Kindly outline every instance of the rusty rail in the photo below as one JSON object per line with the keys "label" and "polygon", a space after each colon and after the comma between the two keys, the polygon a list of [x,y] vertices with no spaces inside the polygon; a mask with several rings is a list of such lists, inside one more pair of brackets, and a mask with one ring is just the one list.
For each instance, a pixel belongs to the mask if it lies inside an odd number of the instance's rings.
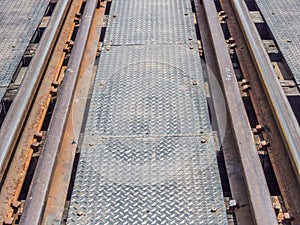
{"label": "rusty rail", "polygon": [[24,207],[23,213],[20,222],[21,225],[34,224],[40,224],[42,218],[47,196],[50,186],[58,151],[60,147],[70,109],[71,107],[77,81],[82,60],[94,14],[97,4],[97,0],[88,0],[85,7],[81,22],[80,27],[75,40],[75,43],[65,75],[64,79],[60,88],[59,93],[52,117],[42,153],[38,162],[31,186]]}
{"label": "rusty rail", "polygon": [[39,45],[36,51],[35,56],[29,66],[22,83],[14,100],[2,125],[0,132],[0,190],[2,185],[4,175],[15,147],[18,137],[22,129],[30,107],[33,101],[44,72],[50,57],[52,50],[55,44],[61,27],[71,0],[61,0],[57,3],[48,26],[43,35]]}
{"label": "rusty rail", "polygon": [[227,100],[228,109],[232,127],[234,131],[234,136],[237,148],[241,161],[250,204],[252,209],[254,220],[257,225],[277,225],[277,219],[272,204],[269,191],[258,155],[250,125],[248,119],[240,93],[232,64],[226,45],[224,38],[219,38],[224,36],[220,26],[215,5],[209,0],[201,0],[206,14],[206,19],[210,31],[211,41],[214,51],[218,67],[220,78],[223,88],[225,97]]}
{"label": "rusty rail", "polygon": [[300,129],[297,120],[289,103],[281,87],[270,60],[260,40],[260,37],[256,28],[248,12],[247,7],[244,1],[231,0],[234,10],[246,39],[248,47],[259,74],[265,92],[272,109],[272,112],[275,118],[285,145],[288,150],[288,153],[299,183],[300,185]]}

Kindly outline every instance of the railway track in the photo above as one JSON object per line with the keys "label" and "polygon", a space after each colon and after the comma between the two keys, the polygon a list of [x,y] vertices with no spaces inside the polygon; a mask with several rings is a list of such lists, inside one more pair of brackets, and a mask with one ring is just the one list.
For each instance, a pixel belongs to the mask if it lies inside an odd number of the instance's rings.
{"label": "railway track", "polygon": [[[220,0],[213,3],[208,0],[195,0],[191,2],[195,20],[195,31],[198,35],[199,59],[204,61],[207,74],[209,101],[213,129],[218,132],[220,151],[218,151],[219,165],[226,206],[228,224],[300,224],[299,166],[300,162],[300,132],[298,122],[281,86],[270,59],[262,43],[261,36],[252,19],[249,10],[255,6],[255,1],[248,2],[232,0]],[[68,222],[68,211],[78,163],[86,119],[95,77],[105,35],[107,18],[119,17],[115,14],[109,17],[110,8],[114,1],[78,0],[61,0],[56,3],[52,16],[40,41],[34,57],[31,61],[23,81],[6,115],[0,131],[0,150],[0,216],[3,224],[64,224]],[[105,50],[110,52],[110,46],[106,45]],[[85,213],[78,211],[78,217]],[[211,212],[218,211],[212,208]]]}

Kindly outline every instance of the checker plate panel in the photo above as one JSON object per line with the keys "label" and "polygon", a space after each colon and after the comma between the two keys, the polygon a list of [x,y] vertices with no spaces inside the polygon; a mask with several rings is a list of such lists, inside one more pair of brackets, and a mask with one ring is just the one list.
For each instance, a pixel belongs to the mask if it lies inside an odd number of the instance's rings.
{"label": "checker plate panel", "polygon": [[[180,28],[170,34],[172,43],[158,37],[152,43],[149,38],[153,29],[148,27],[142,35],[137,32],[128,39],[125,35],[113,44],[107,40],[102,51],[95,80],[84,136],[68,217],[67,224],[158,224],[227,224],[226,214],[216,156],[216,148],[210,124],[201,62],[196,44],[188,41],[174,41],[183,31],[181,23],[186,27],[193,26],[192,18],[183,22],[184,17],[175,17]],[[191,15],[190,1],[186,0],[149,1],[146,5],[144,0],[133,1],[129,0],[128,7],[120,1],[114,0],[112,8],[120,13],[113,18],[114,11],[111,12],[107,30],[108,34],[114,33],[119,27],[111,21],[121,13],[128,15],[128,20],[136,21],[138,15],[147,8],[165,3],[167,8],[174,4],[185,5]],[[131,17],[129,11],[134,8],[135,12]],[[216,208],[217,212],[212,212],[211,208]],[[154,26],[150,24],[144,26]]]}
{"label": "checker plate panel", "polygon": [[49,0],[19,0],[17,5],[15,1],[7,0],[0,0],[0,47],[1,51],[0,60],[0,87],[7,87],[10,83],[12,78],[32,37],[35,31],[35,27],[39,25],[40,21],[42,18],[49,3]]}
{"label": "checker plate panel", "polygon": [[283,1],[279,0],[256,0],[257,4],[273,35],[275,39],[278,44],[279,48],[282,53],[298,84],[300,84],[300,25],[299,21],[300,15],[300,0],[287,0]]}
{"label": "checker plate panel", "polygon": [[114,0],[111,10],[109,20],[109,26],[106,33],[105,42],[114,45],[127,45],[153,43],[187,43],[195,39],[195,28],[193,22],[193,16],[190,1],[176,0],[156,0],[152,1],[146,0],[138,0],[140,1],[132,0]]}
{"label": "checker plate panel", "polygon": [[[0,87],[0,100],[3,98],[6,92],[6,88],[2,88]],[[2,109],[2,106],[0,106],[0,113]],[[1,101],[0,101],[1,102]],[[0,103],[1,104],[1,103]]]}

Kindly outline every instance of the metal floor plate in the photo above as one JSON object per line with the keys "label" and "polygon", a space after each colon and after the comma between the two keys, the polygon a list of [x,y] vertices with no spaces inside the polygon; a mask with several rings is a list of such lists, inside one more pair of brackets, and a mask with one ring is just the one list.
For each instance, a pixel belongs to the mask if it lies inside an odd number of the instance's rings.
{"label": "metal floor plate", "polygon": [[0,87],[4,88],[9,85],[14,74],[30,41],[35,31],[35,30],[44,14],[49,2],[48,0],[20,0],[16,5],[16,1],[6,0],[0,0],[0,47],[1,51],[0,60]]}
{"label": "metal floor plate", "polygon": [[115,0],[111,8],[109,22],[109,27],[106,33],[105,43],[113,45],[131,45],[151,43],[187,43],[195,39],[195,27],[193,23],[193,15],[190,1],[176,0],[156,0],[152,1],[146,0]]}
{"label": "metal floor plate", "polygon": [[[227,224],[225,208],[216,157],[216,147],[210,125],[200,57],[196,44],[187,42],[171,44],[162,39],[153,43],[148,42],[151,29],[146,28],[149,35],[136,33],[137,45],[126,41],[120,46],[106,43],[101,54],[86,126],[68,217],[67,224],[118,224],[122,225],[145,224],[217,224]],[[162,2],[172,3],[190,4],[189,0],[174,1],[154,0],[147,3],[150,8]],[[122,10],[122,1],[114,0],[112,8]],[[117,28],[110,20],[107,32]],[[185,20],[184,16],[177,18],[179,24]],[[124,7],[124,14],[128,13],[131,7]],[[137,0],[135,4],[140,5],[145,0]],[[183,23],[193,24],[192,18]],[[172,36],[178,35],[175,31]],[[145,9],[137,7],[140,11]]]}
{"label": "metal floor plate", "polygon": [[300,1],[298,0],[256,0],[258,6],[272,33],[288,65],[296,80],[297,84],[300,84],[300,26],[299,22],[300,16]]}
{"label": "metal floor plate", "polygon": [[[6,88],[2,88],[0,87],[0,100],[3,98],[6,92]],[[0,106],[0,113],[2,109],[2,106]],[[1,101],[0,101],[1,102]],[[1,104],[1,103],[0,103]]]}

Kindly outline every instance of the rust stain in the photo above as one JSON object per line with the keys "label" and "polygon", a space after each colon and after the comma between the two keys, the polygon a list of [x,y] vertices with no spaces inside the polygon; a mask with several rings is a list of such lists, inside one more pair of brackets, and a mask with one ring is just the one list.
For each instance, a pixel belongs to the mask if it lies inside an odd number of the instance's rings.
{"label": "rust stain", "polygon": [[43,219],[42,224],[50,224],[54,221],[61,220],[65,206],[65,205],[73,164],[78,142],[78,138],[81,128],[77,123],[81,124],[84,114],[86,101],[87,101],[90,84],[93,77],[93,73],[94,63],[97,52],[99,38],[103,21],[106,3],[101,2],[101,7],[95,11],[95,14],[90,33],[89,38],[82,63],[75,93],[75,98],[79,101],[73,101],[71,112],[73,111],[77,113],[75,114],[70,113],[67,123],[65,133],[60,150],[57,157],[59,160],[57,161],[51,185]]}
{"label": "rust stain", "polygon": [[[50,91],[52,82],[58,80],[63,62],[65,57],[65,52],[61,51],[66,47],[66,41],[71,39],[72,33],[75,25],[73,24],[74,14],[80,10],[81,0],[74,0],[69,12],[61,33],[54,49],[54,52],[49,63],[34,104],[31,110],[28,118],[14,157],[7,175],[7,178],[4,182],[2,190],[0,194],[0,218],[9,218],[13,216],[14,212],[11,206],[11,202],[17,201],[19,197],[32,156],[33,152],[30,146],[37,140],[32,137],[41,130],[51,99]],[[2,219],[0,221],[3,222]]]}

